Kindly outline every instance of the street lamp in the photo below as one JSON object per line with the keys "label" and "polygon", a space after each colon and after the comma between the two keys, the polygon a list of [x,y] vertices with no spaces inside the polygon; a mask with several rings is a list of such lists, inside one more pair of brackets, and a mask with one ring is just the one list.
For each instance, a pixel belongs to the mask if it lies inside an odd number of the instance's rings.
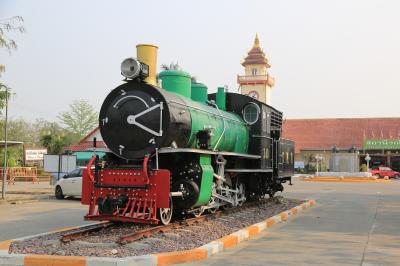
{"label": "street lamp", "polygon": [[365,159],[367,163],[367,173],[369,170],[369,163],[371,159],[370,155],[367,153],[365,157]]}
{"label": "street lamp", "polygon": [[6,112],[5,115],[4,134],[4,165],[3,169],[2,186],[2,199],[5,199],[5,185],[7,173],[7,130],[8,110],[8,103],[9,89],[7,86],[3,85],[1,86],[5,88],[5,108]]}

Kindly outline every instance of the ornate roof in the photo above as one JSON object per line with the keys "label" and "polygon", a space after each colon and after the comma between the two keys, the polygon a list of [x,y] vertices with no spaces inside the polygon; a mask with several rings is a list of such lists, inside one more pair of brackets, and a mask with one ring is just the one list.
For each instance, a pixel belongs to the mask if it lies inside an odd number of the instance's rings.
{"label": "ornate roof", "polygon": [[243,66],[254,64],[259,64],[266,65],[267,68],[271,67],[270,66],[267,59],[265,54],[260,45],[258,34],[256,34],[256,35],[253,46],[244,59],[242,63]]}

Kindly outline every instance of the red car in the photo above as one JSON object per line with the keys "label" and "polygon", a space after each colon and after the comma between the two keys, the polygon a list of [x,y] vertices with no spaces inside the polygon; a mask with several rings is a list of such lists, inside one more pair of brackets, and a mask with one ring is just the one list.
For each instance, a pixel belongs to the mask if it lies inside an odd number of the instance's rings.
{"label": "red car", "polygon": [[376,166],[378,167],[373,167],[372,170],[369,171],[371,174],[379,178],[387,176],[390,178],[394,178],[398,179],[400,177],[400,173],[391,169],[391,168],[384,166]]}

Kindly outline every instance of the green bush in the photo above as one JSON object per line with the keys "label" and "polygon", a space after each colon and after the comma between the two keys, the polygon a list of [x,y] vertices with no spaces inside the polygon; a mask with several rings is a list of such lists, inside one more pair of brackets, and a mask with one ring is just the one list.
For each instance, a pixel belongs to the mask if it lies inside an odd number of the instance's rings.
{"label": "green bush", "polygon": [[360,171],[363,172],[367,172],[368,171],[367,166],[366,164],[362,164],[360,168]]}

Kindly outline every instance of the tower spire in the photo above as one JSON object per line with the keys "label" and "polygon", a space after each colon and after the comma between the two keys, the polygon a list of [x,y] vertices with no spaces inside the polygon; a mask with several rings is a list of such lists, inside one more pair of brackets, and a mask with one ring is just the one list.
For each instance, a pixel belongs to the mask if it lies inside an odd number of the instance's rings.
{"label": "tower spire", "polygon": [[242,94],[247,95],[256,99],[269,105],[271,104],[271,96],[272,88],[274,85],[275,80],[270,74],[269,76],[268,70],[270,67],[268,60],[260,45],[259,37],[258,33],[256,33],[253,45],[241,63],[245,67],[245,71],[244,75],[238,75],[238,82],[240,86]]}
{"label": "tower spire", "polygon": [[256,34],[253,47],[260,47],[259,36],[258,38],[258,33],[256,33]]}

